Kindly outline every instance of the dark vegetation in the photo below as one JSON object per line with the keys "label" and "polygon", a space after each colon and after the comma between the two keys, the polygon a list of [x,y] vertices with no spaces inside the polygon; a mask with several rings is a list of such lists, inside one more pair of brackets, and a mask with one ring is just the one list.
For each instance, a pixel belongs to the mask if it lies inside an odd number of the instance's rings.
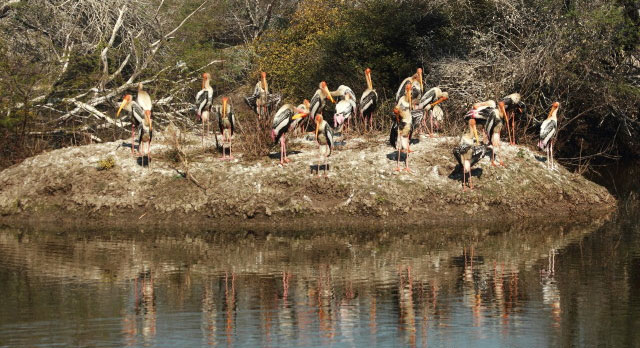
{"label": "dark vegetation", "polygon": [[444,105],[449,117],[449,131],[455,133],[461,116],[471,103],[519,91],[528,105],[526,116],[518,121],[521,142],[534,137],[553,100],[560,102],[559,156],[565,163],[581,165],[590,160],[623,156],[634,158],[640,155],[640,3],[630,0],[449,0],[359,0],[346,2],[337,0],[238,0],[216,1],[194,0],[80,0],[71,2],[60,0],[9,0],[0,5],[0,167],[5,167],[48,149],[125,137],[128,131],[127,120],[114,120],[116,106],[127,92],[135,95],[136,83],[142,80],[155,101],[154,122],[162,128],[171,122],[183,129],[195,128],[192,103],[203,71],[212,72],[215,96],[231,95],[238,112],[243,150],[262,156],[269,141],[266,130],[259,134],[253,115],[241,107],[241,96],[256,82],[259,71],[267,71],[272,90],[283,94],[284,102],[297,103],[310,96],[322,79],[332,88],[345,83],[359,94],[365,87],[363,69],[371,67],[374,86],[385,102],[378,114],[377,128],[386,129],[390,100],[400,81],[420,67],[424,68],[427,87],[438,85],[450,92],[450,100]]}

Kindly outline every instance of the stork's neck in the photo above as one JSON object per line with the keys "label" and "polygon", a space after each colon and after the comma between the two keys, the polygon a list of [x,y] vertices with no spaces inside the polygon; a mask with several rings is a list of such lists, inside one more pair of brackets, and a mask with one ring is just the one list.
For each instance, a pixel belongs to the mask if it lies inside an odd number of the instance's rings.
{"label": "stork's neck", "polygon": [[210,82],[210,80],[209,79],[205,79],[203,82],[203,87],[204,85],[203,89],[211,89]]}
{"label": "stork's neck", "polygon": [[556,108],[554,109],[549,113],[548,118],[549,119],[557,120],[557,113],[558,109]]}

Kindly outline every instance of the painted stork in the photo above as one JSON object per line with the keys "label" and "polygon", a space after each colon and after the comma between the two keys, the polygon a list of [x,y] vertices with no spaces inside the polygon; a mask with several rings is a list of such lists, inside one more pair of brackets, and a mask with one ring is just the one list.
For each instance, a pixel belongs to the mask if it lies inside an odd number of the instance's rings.
{"label": "painted stork", "polygon": [[357,109],[357,103],[356,105],[357,98],[355,94],[351,88],[345,85],[341,85],[335,90],[330,92],[331,96],[334,97],[335,101],[338,102],[342,100],[345,100],[349,95],[350,99],[350,103],[353,105],[354,113]]}
{"label": "painted stork", "polygon": [[[429,113],[430,125],[430,136],[433,136],[434,122],[435,121],[436,128],[440,128],[439,122],[442,122],[444,115],[442,108],[438,104],[444,101],[448,100],[448,92],[444,92],[438,87],[434,87],[429,90],[423,94],[418,105],[418,109],[422,109],[425,113]],[[426,118],[423,123],[426,127]]]}
{"label": "painted stork", "polygon": [[336,104],[336,112],[333,118],[333,128],[342,134],[342,139],[344,139],[343,131],[343,127],[346,121],[348,130],[349,121],[356,112],[354,106],[355,102],[350,98],[352,98],[351,94],[346,94],[344,99],[340,101]]}
{"label": "painted stork", "polygon": [[494,114],[494,110],[496,107],[496,103],[492,100],[487,100],[489,101],[480,102],[473,104],[472,109],[468,111],[464,118],[466,122],[470,119],[475,119],[477,125],[478,124],[483,125],[483,132],[486,137],[488,137],[486,132],[490,125],[486,124],[493,118]]}
{"label": "painted stork", "polygon": [[[216,105],[215,109],[218,116],[218,120],[220,131],[222,135],[222,148],[223,152],[221,160],[233,159],[232,154],[232,138],[234,134],[235,126],[235,117],[231,105],[227,102],[229,101],[227,97],[222,97],[222,105]],[[227,158],[225,148],[229,148],[229,155]]]}
{"label": "painted stork", "polygon": [[463,191],[466,191],[467,175],[468,173],[468,187],[473,190],[473,186],[471,178],[471,167],[477,163],[485,154],[486,146],[484,145],[479,145],[480,141],[477,133],[476,124],[476,119],[471,118],[468,122],[469,127],[467,131],[461,136],[459,144],[453,150],[453,155],[461,166],[463,173],[463,182],[462,180]]}
{"label": "painted stork", "polygon": [[309,100],[305,100],[303,104],[301,104],[296,107],[290,104],[283,105],[275,114],[272,124],[271,137],[274,143],[280,142],[280,165],[284,165],[290,161],[287,157],[285,136],[290,129],[294,129],[303,117],[307,117],[309,115],[308,108]]}
{"label": "painted stork", "polygon": [[401,169],[411,173],[408,163],[410,139],[413,127],[413,120],[411,107],[412,103],[412,89],[411,85],[406,85],[405,90],[405,95],[399,101],[393,111],[396,117],[397,132],[395,144],[398,151],[397,158],[397,165],[394,170],[399,171],[401,170],[399,162],[400,162],[401,152],[405,151],[405,168]]}
{"label": "painted stork", "polygon": [[526,109],[526,105],[521,101],[521,95],[518,93],[514,93],[509,95],[502,98],[501,103],[502,103],[501,110],[505,117],[506,122],[507,126],[507,130],[509,134],[509,140],[511,145],[515,145],[515,119],[516,115],[523,115]]}
{"label": "painted stork", "polygon": [[367,128],[367,118],[369,118],[369,128],[372,129],[373,127],[373,113],[376,109],[378,104],[378,97],[377,92],[373,89],[371,75],[371,69],[367,68],[365,71],[365,76],[367,85],[367,89],[363,93],[360,99],[360,116],[364,122],[365,132]]}
{"label": "painted stork", "polygon": [[557,113],[559,106],[559,102],[554,102],[549,113],[547,118],[542,124],[540,130],[540,139],[538,145],[540,149],[546,151],[547,159],[547,168],[554,169],[553,150],[553,146],[557,137],[558,128],[557,121]]}
{"label": "painted stork", "polygon": [[[139,152],[142,156],[146,155],[149,160],[150,158],[150,144],[153,134],[152,130],[151,111],[145,110],[135,101],[133,101],[131,95],[125,95],[116,115],[117,119],[123,109],[130,113],[132,120],[132,142],[131,140],[132,155],[134,152],[134,124],[138,129],[138,148]],[[143,145],[143,144],[147,143],[146,152]]]}
{"label": "painted stork", "polygon": [[[205,73],[201,76],[203,77],[202,84],[202,89],[196,94],[197,117],[201,119],[202,125],[202,144],[204,147],[204,142],[205,134],[209,135],[209,130],[211,109],[213,101],[213,90],[210,84],[210,78],[211,78],[209,73]],[[206,134],[205,131],[205,123],[206,125]]]}
{"label": "painted stork", "polygon": [[412,98],[417,101],[421,96],[423,92],[423,70],[420,68],[418,68],[415,74],[403,80],[398,89],[396,95],[396,103],[404,96],[406,87],[409,84],[412,88]]}
{"label": "painted stork", "polygon": [[319,83],[319,87],[316,91],[311,99],[310,103],[309,112],[311,115],[315,115],[320,114],[321,116],[325,106],[325,100],[328,99],[333,103],[335,103],[335,101],[329,90],[325,81]]}
{"label": "painted stork", "polygon": [[[331,128],[327,122],[323,120],[322,115],[316,113],[315,120],[316,125],[315,130],[315,134],[316,140],[319,146],[319,155],[320,159],[324,165],[324,173],[326,177],[328,168],[327,158],[331,155],[333,148],[333,133]],[[319,170],[320,168],[320,164],[318,164],[318,176],[320,176]]]}

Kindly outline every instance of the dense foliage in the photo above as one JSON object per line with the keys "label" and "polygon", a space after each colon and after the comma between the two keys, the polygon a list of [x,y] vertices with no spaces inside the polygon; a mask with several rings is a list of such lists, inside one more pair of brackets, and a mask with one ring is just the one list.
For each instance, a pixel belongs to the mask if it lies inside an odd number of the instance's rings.
{"label": "dense foliage", "polygon": [[[528,106],[526,118],[519,120],[521,136],[533,137],[552,100],[561,102],[561,156],[616,154],[640,155],[638,112],[640,108],[640,4],[632,0],[475,0],[357,0],[353,1],[331,0],[232,0],[216,1],[144,0],[118,1],[78,0],[70,7],[65,0],[11,0],[0,6],[0,134],[3,138],[1,167],[48,148],[121,136],[126,131],[112,121],[113,109],[125,93],[134,93],[136,81],[147,81],[147,88],[158,103],[155,111],[160,125],[171,120],[185,128],[193,124],[192,104],[202,71],[212,72],[215,95],[228,94],[235,96],[255,83],[260,70],[268,72],[272,90],[282,93],[286,102],[297,103],[310,96],[323,79],[333,88],[345,83],[359,93],[365,88],[363,69],[371,67],[374,87],[382,98],[391,99],[400,81],[420,67],[424,68],[427,87],[440,85],[451,94],[445,107],[453,124],[472,102],[520,91]],[[122,27],[114,32],[123,5]]]}

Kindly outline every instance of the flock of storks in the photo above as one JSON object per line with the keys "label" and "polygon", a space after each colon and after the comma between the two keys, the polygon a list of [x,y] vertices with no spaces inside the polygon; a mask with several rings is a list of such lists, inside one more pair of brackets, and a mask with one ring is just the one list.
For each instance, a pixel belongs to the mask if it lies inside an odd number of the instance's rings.
{"label": "flock of storks", "polygon": [[[325,175],[328,168],[326,159],[331,155],[334,145],[334,134],[340,134],[343,138],[352,118],[359,117],[365,130],[373,128],[374,113],[379,103],[378,96],[373,88],[370,68],[364,71],[367,86],[358,103],[355,93],[347,86],[341,85],[334,91],[329,90],[325,81],[321,82],[310,101],[305,99],[300,105],[284,104],[274,114],[271,129],[271,137],[275,144],[280,143],[280,165],[288,164],[285,135],[297,128],[302,128],[315,131],[315,139],[319,147],[320,162],[324,165]],[[471,167],[481,159],[491,149],[491,165],[505,165],[498,152],[501,146],[500,134],[505,124],[510,144],[515,144],[515,114],[523,114],[526,109],[519,93],[513,93],[503,98],[497,103],[491,100],[475,103],[463,118],[468,125],[461,137],[458,145],[453,148],[453,155],[463,169],[462,189],[473,188],[471,180]],[[395,96],[395,104],[389,141],[398,150],[396,170],[411,172],[409,165],[410,141],[414,131],[428,129],[430,136],[443,119],[444,113],[439,104],[448,99],[448,93],[435,86],[424,93],[422,69],[418,68],[415,74],[403,80]],[[213,90],[210,84],[211,76],[205,72],[202,77],[202,89],[196,94],[196,114],[202,125],[202,144],[210,130],[209,125],[213,117],[217,118],[222,138],[222,159],[232,159],[231,145],[236,123],[232,107],[227,97],[221,97],[221,104],[213,105]],[[123,109],[131,114],[132,134],[132,154],[137,127],[139,155],[149,157],[152,135],[151,98],[139,83],[137,100],[133,101],[131,94],[125,96],[116,114],[118,118]],[[260,80],[256,84],[252,95],[245,97],[245,101],[260,118],[268,117],[280,102],[280,96],[269,91],[266,74],[262,71]],[[557,133],[557,113],[560,103],[554,102],[546,120],[541,125],[539,147],[547,152],[547,168],[554,169],[553,146]],[[336,104],[331,124],[322,118],[327,99]],[[483,125],[483,141],[478,135],[477,124]],[[404,169],[399,165],[404,152]],[[425,115],[430,115],[428,128]],[[303,127],[297,127],[306,120]]]}

